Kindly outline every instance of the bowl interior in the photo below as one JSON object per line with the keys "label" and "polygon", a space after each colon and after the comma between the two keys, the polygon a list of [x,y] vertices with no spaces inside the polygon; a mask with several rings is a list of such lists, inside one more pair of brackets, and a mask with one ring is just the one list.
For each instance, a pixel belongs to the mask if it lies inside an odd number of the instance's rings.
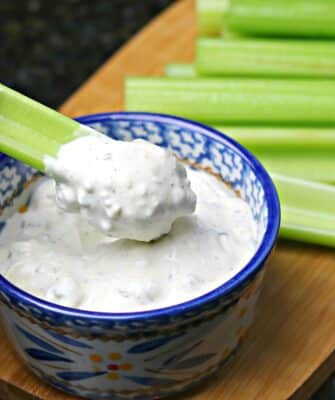
{"label": "bowl interior", "polygon": [[[155,114],[137,113],[108,113],[82,117],[77,120],[92,127],[113,138],[127,141],[139,138],[146,139],[155,144],[169,148],[178,157],[200,168],[207,169],[218,175],[236,191],[249,204],[258,228],[258,249],[254,257],[242,271],[215,291],[211,292],[210,296],[216,296],[231,290],[258,270],[274,245],[279,225],[279,205],[277,195],[273,185],[266,171],[251,154],[231,139],[205,126],[178,118]],[[0,230],[4,226],[8,217],[29,201],[29,196],[36,180],[41,176],[37,171],[19,162],[4,155],[0,155]]]}

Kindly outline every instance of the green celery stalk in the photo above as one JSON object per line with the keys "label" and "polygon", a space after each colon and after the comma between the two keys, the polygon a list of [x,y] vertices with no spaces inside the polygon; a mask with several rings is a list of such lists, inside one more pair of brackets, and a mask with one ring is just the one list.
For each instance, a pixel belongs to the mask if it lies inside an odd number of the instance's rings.
{"label": "green celery stalk", "polygon": [[270,171],[314,181],[327,182],[335,182],[335,159],[334,155],[335,145],[335,129],[318,128],[253,127],[240,127],[228,126],[214,128],[226,134],[239,142],[255,154],[260,160]]}
{"label": "green celery stalk", "polygon": [[248,35],[271,36],[300,37],[335,37],[335,2],[332,0],[278,0],[274,1],[264,0],[229,0],[229,6],[224,10],[223,23],[224,27],[231,31]]}
{"label": "green celery stalk", "polygon": [[193,64],[181,63],[172,63],[166,65],[164,71],[166,76],[171,77],[192,78],[196,77],[196,72],[195,68]]}
{"label": "green celery stalk", "polygon": [[14,157],[28,165],[32,166],[40,171],[44,171],[44,164],[43,160],[45,155],[56,156],[60,146],[61,145],[52,139],[39,134],[35,131],[10,120],[0,116],[0,151]]}
{"label": "green celery stalk", "polygon": [[272,153],[259,150],[253,150],[253,152],[267,169],[272,173],[276,173],[308,180],[329,183],[335,183],[335,161],[334,152],[318,152],[314,153],[304,152],[290,152],[292,153],[282,152]]}
{"label": "green celery stalk", "polygon": [[265,125],[270,124],[305,125],[320,125],[335,126],[335,81],[325,80],[242,79],[215,78],[209,79],[183,79],[142,77],[140,78],[127,78],[126,83],[126,106],[127,110],[159,112],[173,114],[210,123],[241,124],[252,124]]}
{"label": "green celery stalk", "polygon": [[273,173],[271,176],[277,188],[281,204],[281,219],[280,236],[284,238],[293,239],[323,245],[335,247],[335,187],[333,186],[285,176]]}
{"label": "green celery stalk", "polygon": [[271,127],[261,126],[225,126],[215,126],[214,128],[230,136],[251,150],[263,150],[271,153],[281,152],[313,150],[313,151],[320,150],[335,149],[335,128],[313,127],[283,127],[275,126]]}
{"label": "green celery stalk", "polygon": [[0,151],[5,153],[44,172],[44,155],[55,156],[62,144],[74,139],[79,135],[84,135],[89,133],[87,128],[75,121],[62,115],[55,111],[1,84],[0,85]]}
{"label": "green celery stalk", "polygon": [[265,77],[330,78],[335,78],[335,47],[333,43],[328,41],[321,41],[254,39],[230,40],[207,38],[201,38],[197,40],[196,55],[196,61],[195,65],[197,73],[204,76],[243,76],[250,77],[254,76]]}
{"label": "green celery stalk", "polygon": [[196,6],[197,8],[198,35],[218,35],[221,33],[223,13],[227,5],[226,6],[227,0],[197,0]]}
{"label": "green celery stalk", "polygon": [[43,136],[63,141],[68,141],[68,138],[71,138],[74,130],[78,129],[80,125],[79,123],[25,96],[9,88],[4,85],[0,84],[0,116],[23,126],[36,132],[43,134]]}

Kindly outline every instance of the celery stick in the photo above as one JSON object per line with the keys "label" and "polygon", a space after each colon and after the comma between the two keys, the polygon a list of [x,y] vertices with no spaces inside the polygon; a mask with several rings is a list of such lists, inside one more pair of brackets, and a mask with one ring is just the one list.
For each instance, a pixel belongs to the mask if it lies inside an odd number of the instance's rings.
{"label": "celery stick", "polygon": [[224,39],[233,40],[251,39],[255,39],[258,37],[253,36],[249,36],[241,33],[229,31],[226,26],[222,32],[222,36]]}
{"label": "celery stick", "polygon": [[276,126],[272,127],[256,126],[227,126],[215,126],[214,128],[230,136],[251,150],[255,149],[264,150],[271,152],[299,150],[302,151],[308,150],[335,149],[335,129],[319,127],[282,127]]}
{"label": "celery stick", "polygon": [[303,152],[297,153],[291,153],[279,152],[275,154],[263,151],[254,150],[253,152],[267,169],[272,173],[276,173],[308,180],[331,183],[335,183],[335,161],[334,152],[312,154]]}
{"label": "celery stick", "polygon": [[272,124],[276,123],[314,125],[335,126],[335,81],[325,80],[242,79],[215,78],[211,79],[189,79],[151,78],[144,77],[140,78],[127,78],[126,83],[126,106],[128,110],[159,112],[173,114],[210,123],[241,124]]}
{"label": "celery stick", "polygon": [[335,77],[335,47],[333,43],[328,41],[281,40],[259,39],[226,40],[220,39],[202,38],[197,41],[196,60],[196,70],[200,75],[209,76],[245,76],[250,77],[254,76],[265,77],[305,77],[320,78]]}
{"label": "celery stick", "polygon": [[61,144],[65,143],[81,135],[85,135],[90,132],[88,128],[71,119],[66,117],[51,109],[7,87],[0,84],[0,151],[1,151],[44,172],[44,164],[43,160],[45,155],[54,156],[56,155]]}
{"label": "celery stick", "polygon": [[166,76],[171,77],[192,78],[196,77],[196,72],[195,68],[193,64],[179,63],[175,63],[171,64],[167,64],[165,67],[164,71]]}
{"label": "celery stick", "polygon": [[44,170],[44,166],[43,157],[47,154],[51,156],[55,156],[59,149],[60,144],[51,139],[38,134],[34,131],[0,116],[0,151],[12,156],[27,164],[32,166],[42,171]]}
{"label": "celery stick", "polygon": [[235,139],[255,154],[260,160],[269,170],[287,175],[300,177],[309,180],[325,182],[335,182],[335,159],[334,155],[335,145],[335,129],[315,128],[247,127],[227,127],[214,127],[218,130]]}
{"label": "celery stick", "polygon": [[0,115],[8,120],[15,121],[16,123],[33,130],[58,141],[66,142],[71,138],[74,131],[80,127],[79,123],[71,119],[66,117],[59,113],[5,86],[0,84]]}
{"label": "celery stick", "polygon": [[335,2],[332,0],[278,0],[274,1],[264,0],[230,0],[229,5],[224,11],[223,23],[229,30],[240,33],[252,35],[271,36],[314,37],[335,37]]}
{"label": "celery stick", "polygon": [[335,247],[335,186],[306,181],[272,173],[272,178],[277,188],[281,203],[281,221],[280,236],[285,238],[297,240]]}
{"label": "celery stick", "polygon": [[201,35],[217,35],[221,32],[223,13],[226,7],[227,0],[197,0],[197,5],[198,33]]}

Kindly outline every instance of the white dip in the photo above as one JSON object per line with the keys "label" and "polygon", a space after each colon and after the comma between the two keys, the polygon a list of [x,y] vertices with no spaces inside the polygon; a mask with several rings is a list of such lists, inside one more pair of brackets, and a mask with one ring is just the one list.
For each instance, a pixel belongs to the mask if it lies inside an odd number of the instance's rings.
{"label": "white dip", "polygon": [[[46,179],[36,190],[26,213],[16,214],[9,219],[0,237],[0,272],[9,280],[19,287],[32,294],[55,303],[87,310],[118,312],[143,311],[177,304],[199,296],[222,284],[239,272],[256,251],[256,225],[248,205],[218,179],[206,173],[188,169],[188,175],[193,189],[197,196],[197,206],[194,214],[179,218],[175,221],[169,234],[156,241],[149,243],[108,237],[82,219],[78,213],[69,214],[56,207],[53,181]],[[140,205],[135,205],[136,209],[141,209]],[[131,182],[136,187],[136,180]]]}
{"label": "white dip", "polygon": [[45,157],[46,173],[56,180],[56,195],[57,205],[64,210],[70,212],[79,212],[83,218],[106,234],[119,238],[125,238],[143,241],[149,241],[157,238],[169,232],[172,224],[178,217],[192,214],[195,208],[196,198],[190,187],[184,166],[168,151],[141,139],[127,142],[113,140],[99,133],[78,138],[62,146],[59,151],[56,159]]}

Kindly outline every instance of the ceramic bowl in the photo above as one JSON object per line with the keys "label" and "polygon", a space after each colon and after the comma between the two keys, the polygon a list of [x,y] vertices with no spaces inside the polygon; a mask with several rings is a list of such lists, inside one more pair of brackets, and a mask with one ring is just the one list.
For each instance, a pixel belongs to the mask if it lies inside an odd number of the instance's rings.
{"label": "ceramic bowl", "polygon": [[[150,399],[164,397],[184,390],[198,383],[217,370],[218,366],[227,361],[233,352],[243,340],[252,321],[255,307],[262,283],[265,263],[275,243],[278,231],[280,216],[279,202],[273,183],[262,166],[248,151],[228,137],[206,126],[171,116],[141,113],[107,113],[79,118],[80,122],[89,125],[114,138],[125,140],[143,138],[161,146],[168,147],[179,157],[221,175],[249,204],[258,227],[258,249],[251,260],[236,276],[213,291],[187,302],[158,310],[134,313],[105,313],[82,311],[52,304],[31,295],[19,289],[2,277],[0,281],[1,314],[10,339],[22,359],[33,373],[52,385],[67,392],[93,399]],[[40,175],[36,171],[9,157],[0,155],[0,229],[4,226],[9,215],[17,211],[24,211],[29,194]]]}

